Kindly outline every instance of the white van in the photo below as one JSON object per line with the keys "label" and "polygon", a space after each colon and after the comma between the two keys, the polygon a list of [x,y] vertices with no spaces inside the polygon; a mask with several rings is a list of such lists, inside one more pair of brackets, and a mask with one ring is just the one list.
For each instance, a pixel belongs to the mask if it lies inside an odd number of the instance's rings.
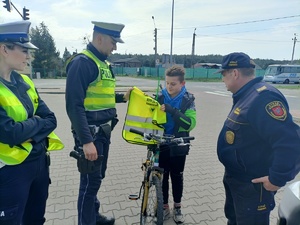
{"label": "white van", "polygon": [[292,83],[299,84],[300,80],[300,65],[283,65],[276,64],[272,65],[269,65],[266,70],[264,76],[264,81],[268,82],[277,83],[282,83],[287,84]]}

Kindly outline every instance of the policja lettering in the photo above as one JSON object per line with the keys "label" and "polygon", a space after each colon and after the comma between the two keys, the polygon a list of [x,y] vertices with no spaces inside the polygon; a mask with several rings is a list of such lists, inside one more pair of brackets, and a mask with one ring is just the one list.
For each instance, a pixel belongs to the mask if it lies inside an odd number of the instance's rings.
{"label": "policja lettering", "polygon": [[2,211],[1,210],[0,217],[5,217],[5,213],[6,212]]}

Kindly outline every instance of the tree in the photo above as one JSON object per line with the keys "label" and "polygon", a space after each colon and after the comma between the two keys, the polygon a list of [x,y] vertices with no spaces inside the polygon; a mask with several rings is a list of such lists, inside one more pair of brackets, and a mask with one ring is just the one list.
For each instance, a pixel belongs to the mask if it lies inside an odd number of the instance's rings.
{"label": "tree", "polygon": [[31,38],[31,42],[36,46],[38,47],[38,51],[37,49],[34,54],[34,59],[32,63],[32,65],[35,70],[39,70],[41,73],[41,77],[53,76],[57,75],[58,70],[60,72],[63,64],[62,63],[61,59],[59,57],[60,53],[56,49],[55,43],[53,38],[49,32],[49,31],[46,25],[45,25],[43,21],[39,26],[35,28],[31,28],[31,32],[30,34]]}
{"label": "tree", "polygon": [[63,52],[63,58],[62,59],[64,63],[68,60],[69,57],[70,59],[71,55],[71,54],[65,46],[64,54]]}

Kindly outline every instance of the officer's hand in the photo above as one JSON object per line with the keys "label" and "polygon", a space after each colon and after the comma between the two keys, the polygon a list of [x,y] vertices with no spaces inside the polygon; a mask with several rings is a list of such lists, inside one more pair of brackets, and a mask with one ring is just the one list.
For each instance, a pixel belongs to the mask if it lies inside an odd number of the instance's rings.
{"label": "officer's hand", "polygon": [[132,88],[130,88],[130,90],[129,88],[123,98],[125,101],[128,101],[130,96],[130,92],[134,89]]}
{"label": "officer's hand", "polygon": [[98,158],[98,154],[95,146],[93,142],[89,142],[91,143],[84,144],[83,147],[83,151],[86,159],[89,159],[87,160],[93,161],[97,159]]}
{"label": "officer's hand", "polygon": [[269,181],[269,177],[267,176],[259,178],[257,178],[252,180],[252,183],[263,183],[264,188],[268,191],[276,191],[280,189],[280,187],[274,185]]}

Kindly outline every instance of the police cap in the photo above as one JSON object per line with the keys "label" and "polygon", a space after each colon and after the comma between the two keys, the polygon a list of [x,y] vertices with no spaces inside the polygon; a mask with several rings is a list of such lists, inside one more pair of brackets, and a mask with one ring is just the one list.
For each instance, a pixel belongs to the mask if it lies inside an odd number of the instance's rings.
{"label": "police cap", "polygon": [[235,52],[224,56],[222,62],[222,64],[221,69],[216,72],[217,73],[221,73],[225,70],[231,69],[242,68],[255,68],[255,64],[253,60],[246,54],[241,52]]}
{"label": "police cap", "polygon": [[0,24],[0,42],[8,42],[13,43],[22,47],[30,49],[38,49],[37,47],[30,42],[29,35],[29,28],[31,24],[31,22],[27,21],[17,21],[19,22],[14,22],[2,24]]}
{"label": "police cap", "polygon": [[92,21],[92,24],[94,24],[94,31],[96,31],[96,32],[108,35],[114,40],[117,42],[121,43],[125,43],[124,42],[121,38],[121,32],[125,26],[124,24],[109,23],[105,22],[100,22]]}

